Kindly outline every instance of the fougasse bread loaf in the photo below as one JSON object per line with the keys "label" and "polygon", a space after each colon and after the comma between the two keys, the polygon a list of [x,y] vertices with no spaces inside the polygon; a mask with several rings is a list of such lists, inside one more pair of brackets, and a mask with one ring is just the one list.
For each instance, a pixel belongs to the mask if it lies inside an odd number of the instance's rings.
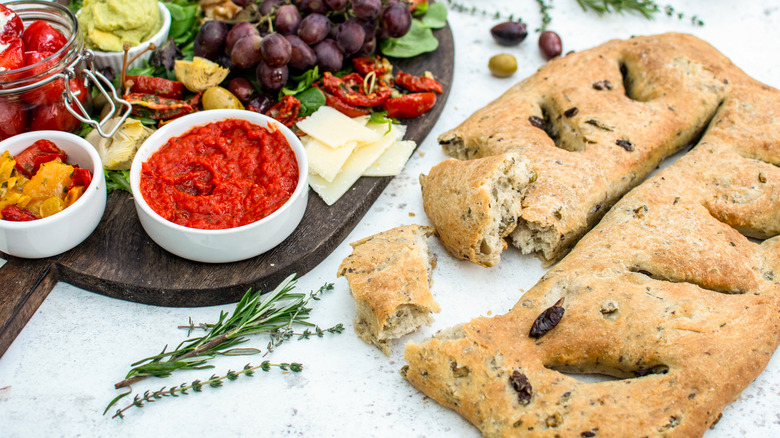
{"label": "fougasse bread loaf", "polygon": [[[561,258],[587,230],[591,228],[620,197],[643,180],[666,157],[696,141],[722,103],[732,77],[743,75],[728,59],[704,41],[687,34],[666,34],[611,41],[595,48],[556,58],[485,107],[477,111],[459,126],[439,136],[439,141],[447,154],[462,160],[477,159],[519,149],[539,178],[523,190],[522,208],[516,212],[517,225],[509,240],[525,253],[537,253],[548,265]],[[443,239],[458,240],[447,235],[462,231],[442,229],[435,224]]]}
{"label": "fougasse bread loaf", "polygon": [[504,238],[516,228],[517,213],[522,200],[521,191],[537,178],[536,173],[530,169],[518,152],[514,151],[477,160],[460,161],[453,159],[447,160],[432,169],[429,174],[420,176],[425,212],[440,231],[442,242],[449,251],[461,258],[489,267],[499,263],[501,253],[507,246]]}
{"label": "fougasse bread loaf", "polygon": [[[698,437],[719,420],[721,413],[764,368],[780,341],[780,93],[731,68],[716,72],[725,86],[720,104],[702,138],[691,151],[623,197],[588,234],[502,317],[478,318],[406,348],[403,374],[418,389],[468,419],[486,436],[601,437]],[[681,57],[695,44],[710,55],[712,50],[688,37],[674,36],[635,38],[622,45],[646,42],[653,48],[658,40],[677,41]],[[573,378],[571,373],[595,373],[613,376],[615,380],[589,382]],[[646,65],[674,62],[669,52],[654,60],[654,52],[648,48]],[[640,82],[650,84],[658,79],[644,74]],[[709,115],[706,105],[698,110]],[[643,53],[641,44],[632,49]]]}
{"label": "fougasse bread loaf", "polygon": [[431,293],[432,271],[436,264],[435,256],[429,251],[427,240],[434,232],[434,228],[418,225],[409,225],[395,228],[352,242],[353,252],[342,261],[337,275],[346,277],[357,307],[357,315],[354,321],[355,331],[366,342],[375,345],[387,355],[391,352],[391,341],[414,331],[422,325],[429,325],[432,321],[430,314],[441,311]]}

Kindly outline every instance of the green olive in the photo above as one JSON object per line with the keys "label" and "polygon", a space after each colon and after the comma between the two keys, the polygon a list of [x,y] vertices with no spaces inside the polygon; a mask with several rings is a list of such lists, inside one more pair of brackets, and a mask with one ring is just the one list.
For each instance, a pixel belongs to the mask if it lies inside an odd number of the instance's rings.
{"label": "green olive", "polygon": [[495,77],[508,77],[514,74],[517,70],[517,63],[516,58],[512,55],[503,53],[491,57],[488,64],[490,71]]}
{"label": "green olive", "polygon": [[202,102],[204,110],[219,109],[244,109],[243,105],[237,97],[229,91],[222,87],[216,86],[208,89],[203,93]]}

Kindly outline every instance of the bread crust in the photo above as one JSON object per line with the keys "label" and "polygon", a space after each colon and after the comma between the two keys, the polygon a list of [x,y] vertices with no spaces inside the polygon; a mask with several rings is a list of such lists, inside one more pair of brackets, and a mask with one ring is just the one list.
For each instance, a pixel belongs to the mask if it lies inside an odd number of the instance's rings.
{"label": "bread crust", "polygon": [[479,110],[457,127],[440,135],[439,140],[447,154],[460,159],[475,159],[519,149],[540,177],[524,191],[523,208],[511,242],[525,253],[537,253],[548,265],[559,260],[603,215],[621,196],[640,183],[665,158],[695,141],[708,124],[725,97],[729,87],[738,83],[755,83],[710,45],[690,35],[669,34],[610,41],[598,47],[552,60],[533,75],[517,84],[496,100]]}
{"label": "bread crust", "polygon": [[[732,71],[728,73],[729,85],[710,124],[695,149],[624,196],[586,236],[502,317],[478,318],[420,344],[407,345],[404,375],[416,388],[470,420],[486,436],[700,436],[719,419],[722,411],[764,368],[780,342],[780,152],[780,92]],[[563,297],[565,310],[560,322],[538,339],[528,336],[535,319]],[[560,372],[609,374],[620,380],[589,383],[565,375]],[[628,40],[685,42],[674,35]],[[766,239],[755,243],[747,237]]]}

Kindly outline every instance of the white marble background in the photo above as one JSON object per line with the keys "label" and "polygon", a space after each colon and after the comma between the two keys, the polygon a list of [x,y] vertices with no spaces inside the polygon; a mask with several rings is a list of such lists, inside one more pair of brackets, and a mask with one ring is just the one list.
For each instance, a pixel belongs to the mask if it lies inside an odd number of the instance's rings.
{"label": "white marble background", "polygon": [[[142,409],[131,409],[123,421],[101,415],[104,408],[117,393],[112,384],[122,379],[130,363],[183,340],[186,333],[175,327],[189,320],[213,322],[221,310],[231,311],[232,305],[207,308],[160,308],[115,300],[59,283],[0,361],[0,437],[185,435],[197,436],[478,436],[478,431],[458,415],[421,394],[400,376],[403,342],[419,341],[437,331],[478,316],[505,313],[525,290],[529,289],[544,272],[538,260],[507,250],[498,268],[486,269],[450,258],[434,238],[430,241],[440,263],[434,272],[434,294],[442,309],[432,326],[400,340],[389,358],[356,338],[351,328],[355,307],[345,280],[334,276],[339,263],[350,251],[348,242],[401,224],[427,223],[421,204],[417,176],[445,158],[435,138],[502,93],[516,81],[533,73],[544,62],[537,48],[537,34],[533,33],[517,48],[502,48],[493,42],[488,31],[496,20],[450,11],[456,49],[454,85],[442,116],[401,175],[397,176],[350,235],[323,263],[300,279],[299,288],[305,292],[334,281],[336,287],[314,309],[311,320],[326,328],[342,321],[348,329],[342,334],[321,339],[288,342],[268,357],[275,362],[302,362],[306,369],[300,374],[284,374],[274,370],[180,399],[165,399]],[[631,14],[600,17],[582,12],[575,0],[556,0],[552,11],[553,29],[563,37],[564,51],[585,49],[610,39],[671,31],[690,32],[710,42],[754,78],[780,88],[780,3],[775,0],[740,2],[732,0],[690,1],[668,0],[676,9],[701,16],[706,26],[694,28],[689,21],[658,16],[653,22]],[[776,354],[764,371],[723,414],[723,418],[706,437],[780,436],[780,357]],[[216,369],[181,373],[170,379],[151,379],[134,385],[137,392],[194,380],[261,361],[255,357],[234,357],[215,360]],[[533,30],[540,22],[536,2],[529,0],[461,0],[459,2],[522,17]],[[512,79],[491,78],[486,67],[489,56],[502,52],[515,54],[520,69]],[[267,337],[255,337],[249,346],[265,347]]]}

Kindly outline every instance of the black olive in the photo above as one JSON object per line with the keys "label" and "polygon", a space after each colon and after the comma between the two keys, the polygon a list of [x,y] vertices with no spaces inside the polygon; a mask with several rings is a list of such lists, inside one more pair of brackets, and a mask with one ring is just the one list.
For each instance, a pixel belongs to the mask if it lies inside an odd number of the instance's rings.
{"label": "black olive", "polygon": [[519,22],[509,21],[497,25],[492,28],[490,32],[497,43],[504,46],[514,46],[519,44],[526,38],[527,34],[526,24]]}
{"label": "black olive", "polygon": [[558,56],[562,53],[562,44],[561,39],[555,32],[549,31],[545,31],[540,34],[539,41],[539,47],[543,54],[548,60]]}
{"label": "black olive", "polygon": [[533,323],[529,336],[533,338],[538,339],[557,326],[564,314],[565,310],[562,306],[565,298],[561,298],[551,307],[542,312]]}

